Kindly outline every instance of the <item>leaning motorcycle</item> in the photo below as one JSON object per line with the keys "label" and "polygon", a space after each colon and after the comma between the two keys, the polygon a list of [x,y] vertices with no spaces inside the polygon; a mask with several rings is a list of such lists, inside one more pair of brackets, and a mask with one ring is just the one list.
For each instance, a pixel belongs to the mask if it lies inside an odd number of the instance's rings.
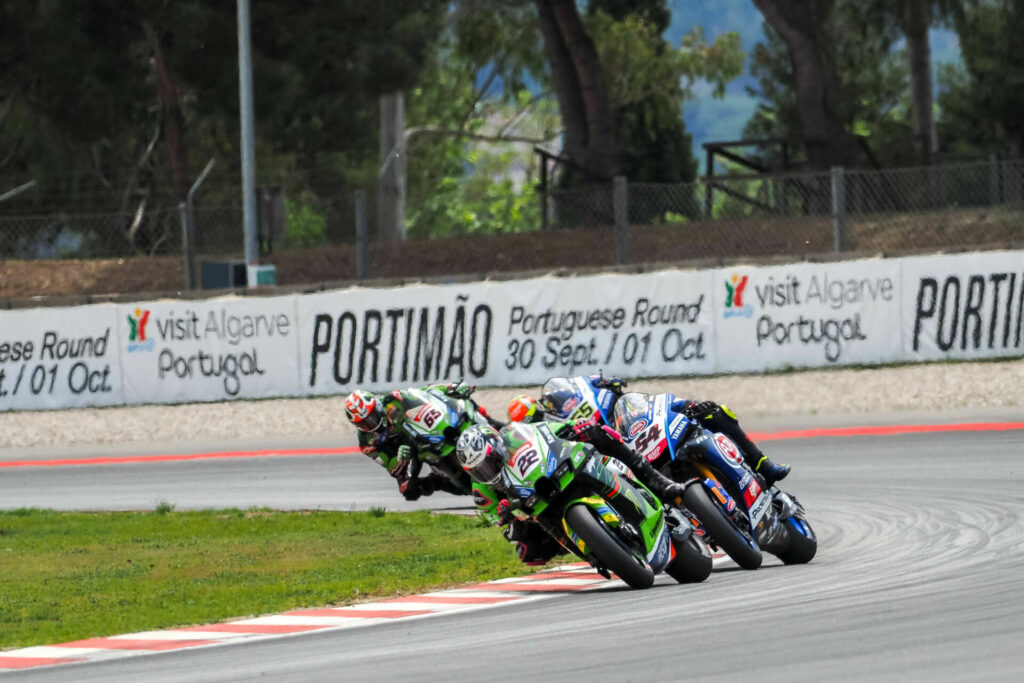
{"label": "leaning motorcycle", "polygon": [[424,462],[448,478],[468,494],[472,494],[472,481],[459,465],[455,456],[455,445],[462,432],[473,425],[488,425],[488,420],[478,409],[474,401],[467,398],[456,398],[448,395],[440,388],[430,387],[423,389],[411,389],[394,393],[401,403],[404,414],[399,422],[403,431],[413,438],[418,447],[418,456],[406,465],[409,475],[415,479]]}
{"label": "leaning motorcycle", "polygon": [[667,476],[686,485],[684,503],[696,519],[698,530],[712,546],[717,546],[744,569],[757,569],[762,563],[762,550],[774,554],[786,564],[808,563],[816,554],[817,542],[815,534],[805,517],[804,509],[794,496],[775,487],[764,491],[761,479],[749,468],[735,444],[724,434],[710,432],[686,416],[670,410],[670,406],[679,399],[672,394],[648,395],[632,392],[622,396],[616,404],[613,414],[616,427],[631,448]]}
{"label": "leaning motorcycle", "polygon": [[612,572],[633,588],[647,588],[654,584],[656,573],[664,571],[680,583],[700,582],[707,578],[712,568],[712,553],[688,520],[678,509],[665,506],[641,483],[615,471],[604,464],[605,458],[591,445],[558,438],[548,423],[534,424],[513,423],[501,433],[509,454],[502,473],[508,490],[512,513],[520,520],[531,519],[539,524],[566,549],[586,561],[608,579]]}

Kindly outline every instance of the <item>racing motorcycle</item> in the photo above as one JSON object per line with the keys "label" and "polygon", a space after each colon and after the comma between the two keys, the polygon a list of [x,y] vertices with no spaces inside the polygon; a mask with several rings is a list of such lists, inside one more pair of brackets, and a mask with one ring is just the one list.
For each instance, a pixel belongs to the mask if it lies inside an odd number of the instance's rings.
{"label": "racing motorcycle", "polygon": [[530,424],[514,423],[501,432],[509,454],[502,473],[508,491],[512,513],[520,520],[533,519],[566,549],[589,563],[607,579],[613,573],[633,588],[647,588],[654,584],[656,574],[663,571],[680,583],[702,582],[711,573],[712,553],[681,510],[664,505],[641,483],[613,469],[617,461],[605,458],[592,445],[561,439],[553,432],[551,423]]}
{"label": "racing motorcycle", "polygon": [[394,394],[401,403],[404,414],[398,421],[403,431],[413,438],[418,447],[417,456],[400,464],[411,478],[417,477],[424,463],[447,477],[468,495],[472,494],[472,481],[459,465],[454,453],[457,440],[463,431],[475,424],[490,424],[489,420],[480,411],[476,403],[468,398],[457,398],[447,395],[443,389],[438,387],[430,387],[422,389],[408,389]]}
{"label": "racing motorcycle", "polygon": [[609,388],[596,388],[586,376],[578,377],[555,377],[548,380],[542,387],[539,402],[552,417],[565,420],[596,419],[601,424],[611,425],[612,408],[617,395]]}
{"label": "racing motorcycle", "polygon": [[699,532],[713,546],[719,547],[743,569],[757,569],[762,563],[762,551],[770,552],[787,564],[808,563],[816,553],[817,543],[814,531],[806,520],[804,509],[794,496],[775,487],[764,491],[761,479],[749,468],[735,444],[724,434],[711,432],[686,416],[670,410],[670,406],[679,399],[672,394],[649,395],[633,392],[622,395],[616,404],[613,414],[616,428],[631,448],[667,476],[686,485],[684,503],[694,516]]}

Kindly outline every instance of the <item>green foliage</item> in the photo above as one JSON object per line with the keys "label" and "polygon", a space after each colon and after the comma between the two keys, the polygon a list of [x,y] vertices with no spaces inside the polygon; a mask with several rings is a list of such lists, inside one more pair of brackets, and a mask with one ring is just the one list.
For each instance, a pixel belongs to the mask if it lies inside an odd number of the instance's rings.
{"label": "green foliage", "polygon": [[[500,142],[507,135],[545,141],[555,138],[558,122],[553,101],[545,94],[535,95],[525,88],[513,89],[514,84],[522,83],[528,70],[540,68],[536,52],[524,53],[524,44],[539,50],[533,25],[525,21],[531,15],[514,12],[498,25],[489,18],[460,15],[456,34],[442,38],[433,62],[424,67],[425,78],[406,98],[407,123],[419,132],[409,141],[407,163],[407,234],[415,238],[470,233],[519,232],[540,229],[539,202],[535,194],[536,163],[530,142]],[[491,86],[500,79],[503,85],[500,90]],[[488,66],[479,62],[484,59],[494,60]],[[488,75],[478,86],[480,73]],[[470,134],[486,139],[469,139]]]}
{"label": "green foliage", "polygon": [[326,218],[307,201],[285,198],[285,214],[287,229],[287,241],[290,246],[307,247],[317,246],[326,242]]}
{"label": "green foliage", "polygon": [[159,500],[155,508],[154,512],[159,515],[166,515],[171,512],[175,509],[175,505],[165,500]]}
{"label": "green foliage", "polygon": [[[738,34],[726,33],[709,46],[700,27],[683,37],[680,49],[674,50],[661,36],[662,27],[648,18],[649,14],[641,11],[618,16],[592,9],[587,25],[599,52],[611,102],[616,111],[619,126],[617,136],[623,155],[623,172],[633,182],[652,182],[675,183],[692,181],[696,174],[696,165],[691,152],[691,137],[686,133],[682,118],[683,102],[692,96],[694,86],[700,79],[714,83],[714,96],[723,96],[727,82],[740,75],[744,58]],[[631,220],[647,220],[651,217],[631,216]]]}
{"label": "green foliage", "polygon": [[52,644],[79,639],[225,620],[242,616],[385,597],[526,573],[533,569],[522,565],[495,527],[481,528],[474,517],[418,513],[336,512],[289,512],[232,510],[150,513],[66,513],[25,509],[0,513],[0,648]]}

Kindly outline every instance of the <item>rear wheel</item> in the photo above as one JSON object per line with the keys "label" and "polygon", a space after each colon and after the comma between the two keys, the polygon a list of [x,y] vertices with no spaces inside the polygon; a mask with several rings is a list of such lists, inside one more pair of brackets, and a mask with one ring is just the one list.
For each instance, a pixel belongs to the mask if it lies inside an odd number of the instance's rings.
{"label": "rear wheel", "polygon": [[816,554],[817,544],[815,535],[809,524],[800,516],[793,516],[784,521],[789,540],[786,550],[776,554],[784,564],[804,564],[810,562]]}
{"label": "rear wheel", "polygon": [[713,562],[711,553],[705,542],[696,533],[692,533],[683,543],[673,543],[676,550],[676,557],[666,568],[666,572],[679,583],[698,583],[703,581],[711,574]]}
{"label": "rear wheel", "polygon": [[753,546],[736,524],[723,510],[710,499],[703,486],[696,484],[687,487],[683,497],[686,506],[694,514],[710,535],[714,542],[732,559],[742,568],[753,570],[761,566],[763,553],[757,547]]}
{"label": "rear wheel", "polygon": [[653,571],[648,564],[638,558],[615,536],[614,532],[603,521],[599,521],[589,507],[583,504],[575,504],[566,509],[565,518],[569,526],[585,543],[589,550],[605,568],[612,572],[633,588],[648,588],[654,584],[655,577]]}

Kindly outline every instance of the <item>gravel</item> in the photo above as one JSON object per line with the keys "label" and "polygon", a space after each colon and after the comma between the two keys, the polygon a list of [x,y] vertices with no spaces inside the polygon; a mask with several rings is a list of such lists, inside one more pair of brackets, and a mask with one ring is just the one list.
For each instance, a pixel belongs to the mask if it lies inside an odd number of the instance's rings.
{"label": "gravel", "polygon": [[[926,413],[949,415],[964,410],[1015,415],[1018,407],[1024,419],[1024,359],[996,362],[953,362],[864,369],[831,369],[763,375],[735,375],[704,378],[673,378],[630,381],[630,388],[651,393],[671,392],[685,397],[714,400],[730,405],[749,426],[751,418],[781,416],[798,419],[802,416],[832,415],[865,421],[865,414],[899,416]],[[352,431],[343,418],[343,396],[229,402],[0,413],[0,448],[204,441],[238,438],[308,439],[318,437],[338,437],[350,442]],[[475,398],[497,416],[504,416],[505,406],[515,394],[538,392],[538,386],[511,388],[480,388]]]}

